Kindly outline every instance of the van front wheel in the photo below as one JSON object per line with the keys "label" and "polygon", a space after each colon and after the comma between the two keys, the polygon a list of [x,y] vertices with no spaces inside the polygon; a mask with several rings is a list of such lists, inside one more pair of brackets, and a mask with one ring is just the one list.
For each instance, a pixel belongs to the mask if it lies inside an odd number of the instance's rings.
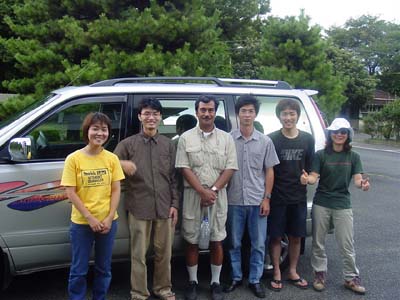
{"label": "van front wheel", "polygon": [[4,288],[4,256],[3,252],[0,247],[0,294],[1,292]]}
{"label": "van front wheel", "polygon": [[[242,270],[244,274],[248,274],[250,262],[249,262],[251,247],[250,239],[248,233],[246,231],[242,240]],[[289,257],[288,253],[289,245],[289,240],[287,235],[285,234],[281,242],[281,246],[280,267],[282,273],[289,265]],[[269,245],[265,250],[264,272],[263,273],[264,276],[268,277],[272,276],[273,272],[273,268],[269,253]],[[226,254],[229,259],[229,255],[227,252]]]}
{"label": "van front wheel", "polygon": [[0,293],[7,288],[11,281],[12,276],[10,274],[10,269],[8,264],[8,262],[9,264],[7,255],[3,252],[1,248],[0,249]]}

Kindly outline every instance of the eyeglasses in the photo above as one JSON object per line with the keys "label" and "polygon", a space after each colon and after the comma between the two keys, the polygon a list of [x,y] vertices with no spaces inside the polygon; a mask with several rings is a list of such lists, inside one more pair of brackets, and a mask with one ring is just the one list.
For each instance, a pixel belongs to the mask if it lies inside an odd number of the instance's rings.
{"label": "eyeglasses", "polygon": [[146,118],[148,118],[152,116],[153,117],[159,117],[161,115],[160,112],[145,112],[140,114],[142,115],[142,116]]}
{"label": "eyeglasses", "polygon": [[331,131],[333,134],[337,134],[346,135],[349,133],[348,129],[342,128],[342,129]]}

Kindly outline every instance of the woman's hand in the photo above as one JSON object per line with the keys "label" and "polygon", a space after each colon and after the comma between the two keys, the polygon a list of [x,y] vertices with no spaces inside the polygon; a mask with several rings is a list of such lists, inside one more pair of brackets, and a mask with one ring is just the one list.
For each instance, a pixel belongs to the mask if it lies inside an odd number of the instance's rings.
{"label": "woman's hand", "polygon": [[366,178],[361,180],[361,189],[364,191],[368,191],[370,187],[369,178],[370,177],[366,177]]}
{"label": "woman's hand", "polygon": [[106,217],[102,222],[103,226],[103,230],[99,232],[102,234],[107,234],[111,229],[112,224],[113,220],[114,219],[110,216]]}
{"label": "woman's hand", "polygon": [[92,231],[97,232],[101,232],[104,228],[104,224],[92,215],[91,214],[85,218],[87,219],[87,220],[90,227],[91,227]]}

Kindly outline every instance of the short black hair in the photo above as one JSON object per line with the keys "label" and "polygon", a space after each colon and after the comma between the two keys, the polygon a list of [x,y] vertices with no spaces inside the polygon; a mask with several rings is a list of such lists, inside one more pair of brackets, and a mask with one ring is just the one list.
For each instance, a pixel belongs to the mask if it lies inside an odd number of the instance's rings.
{"label": "short black hair", "polygon": [[220,116],[216,116],[214,122],[216,128],[217,126],[217,128],[226,132],[228,131],[226,120],[224,117]]}
{"label": "short black hair", "polygon": [[297,101],[293,99],[283,99],[278,102],[278,103],[275,110],[277,118],[280,118],[280,112],[286,109],[291,109],[296,111],[299,118],[300,116],[301,110],[298,101]]}
{"label": "short black hair", "polygon": [[256,115],[258,115],[260,107],[260,103],[255,96],[254,96],[250,94],[245,94],[247,95],[241,95],[235,105],[235,110],[236,114],[238,114],[241,107],[242,107],[246,105],[253,105],[256,111]]}
{"label": "short black hair", "polygon": [[192,115],[188,114],[184,114],[184,115],[179,116],[176,122],[176,127],[179,128],[183,129],[185,131],[189,130],[195,127],[197,123],[197,118]]}
{"label": "short black hair", "polygon": [[211,95],[202,95],[196,100],[195,105],[195,109],[196,113],[198,111],[199,103],[201,102],[205,103],[209,103],[209,102],[213,101],[215,105],[215,111],[217,111],[219,104],[219,102],[215,96]]}
{"label": "short black hair", "polygon": [[155,98],[147,97],[146,97],[142,99],[141,100],[139,103],[138,110],[138,114],[141,114],[141,111],[145,108],[150,108],[159,112],[162,114],[162,106],[159,100]]}

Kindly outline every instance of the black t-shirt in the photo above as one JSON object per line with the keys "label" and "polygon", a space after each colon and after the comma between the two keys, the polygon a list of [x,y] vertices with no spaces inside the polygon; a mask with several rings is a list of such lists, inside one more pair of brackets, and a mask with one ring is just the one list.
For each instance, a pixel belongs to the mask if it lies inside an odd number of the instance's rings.
{"label": "black t-shirt", "polygon": [[306,186],[301,184],[300,179],[303,169],[309,172],[311,167],[315,150],[315,141],[311,134],[299,130],[299,134],[296,138],[290,139],[284,136],[280,130],[270,133],[269,135],[274,144],[280,163],[274,167],[274,176],[275,178],[271,201],[271,206],[276,206],[306,202]]}

